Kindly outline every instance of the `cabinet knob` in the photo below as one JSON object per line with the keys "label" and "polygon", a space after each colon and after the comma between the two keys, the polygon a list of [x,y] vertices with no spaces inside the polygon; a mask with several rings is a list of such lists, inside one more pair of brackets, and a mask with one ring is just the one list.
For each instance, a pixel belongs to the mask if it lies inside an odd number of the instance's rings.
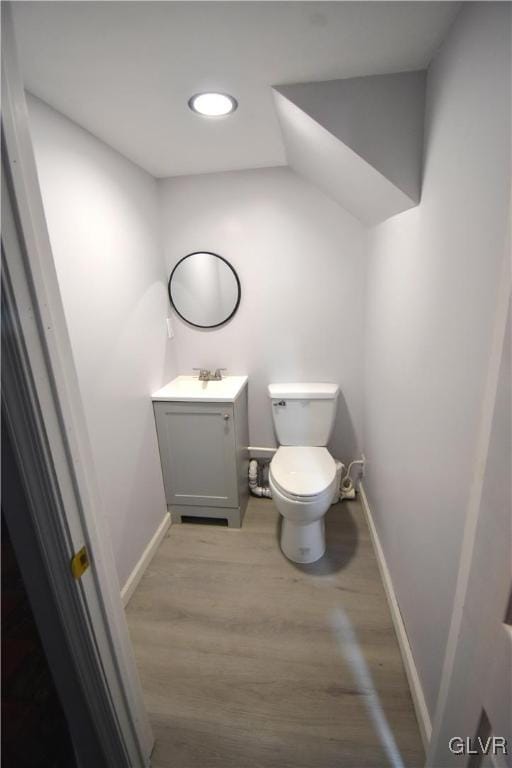
{"label": "cabinet knob", "polygon": [[230,417],[228,413],[225,413],[223,416],[224,420],[228,421]]}

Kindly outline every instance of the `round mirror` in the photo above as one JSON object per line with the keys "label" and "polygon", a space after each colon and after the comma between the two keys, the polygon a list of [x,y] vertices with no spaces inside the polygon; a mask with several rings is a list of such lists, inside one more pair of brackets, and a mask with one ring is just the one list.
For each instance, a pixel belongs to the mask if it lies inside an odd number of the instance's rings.
{"label": "round mirror", "polygon": [[241,294],[240,282],[234,269],[222,256],[208,252],[195,252],[184,257],[174,267],[169,280],[169,295],[172,306],[181,318],[191,325],[203,328],[212,328],[227,322],[234,314],[239,306]]}

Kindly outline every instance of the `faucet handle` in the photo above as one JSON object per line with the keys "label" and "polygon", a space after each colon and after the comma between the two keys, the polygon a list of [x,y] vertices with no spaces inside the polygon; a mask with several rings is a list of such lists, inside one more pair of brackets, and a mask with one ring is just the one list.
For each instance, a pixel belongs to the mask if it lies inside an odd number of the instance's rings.
{"label": "faucet handle", "polygon": [[199,368],[193,368],[194,371],[199,371],[199,380],[207,380],[210,375],[210,373],[209,369]]}
{"label": "faucet handle", "polygon": [[222,380],[222,371],[226,371],[228,369],[226,368],[217,368],[214,373],[215,379],[220,380]]}

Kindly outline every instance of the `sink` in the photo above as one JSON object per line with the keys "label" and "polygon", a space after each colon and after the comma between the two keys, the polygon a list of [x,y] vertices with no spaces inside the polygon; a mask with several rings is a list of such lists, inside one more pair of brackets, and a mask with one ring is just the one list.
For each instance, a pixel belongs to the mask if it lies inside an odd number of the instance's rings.
{"label": "sink", "polygon": [[224,376],[222,380],[210,381],[200,381],[197,376],[185,375],[180,375],[152,395],[152,401],[211,402],[234,402],[248,381],[248,376]]}

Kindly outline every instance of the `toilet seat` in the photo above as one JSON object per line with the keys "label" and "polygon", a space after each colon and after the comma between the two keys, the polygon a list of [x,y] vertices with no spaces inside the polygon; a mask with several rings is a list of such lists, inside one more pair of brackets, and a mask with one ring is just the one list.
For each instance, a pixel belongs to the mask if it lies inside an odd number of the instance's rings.
{"label": "toilet seat", "polygon": [[273,483],[283,495],[293,500],[302,501],[309,501],[322,495],[326,492],[330,491],[336,475],[336,468],[335,461],[325,447],[299,446],[280,446],[269,465]]}

